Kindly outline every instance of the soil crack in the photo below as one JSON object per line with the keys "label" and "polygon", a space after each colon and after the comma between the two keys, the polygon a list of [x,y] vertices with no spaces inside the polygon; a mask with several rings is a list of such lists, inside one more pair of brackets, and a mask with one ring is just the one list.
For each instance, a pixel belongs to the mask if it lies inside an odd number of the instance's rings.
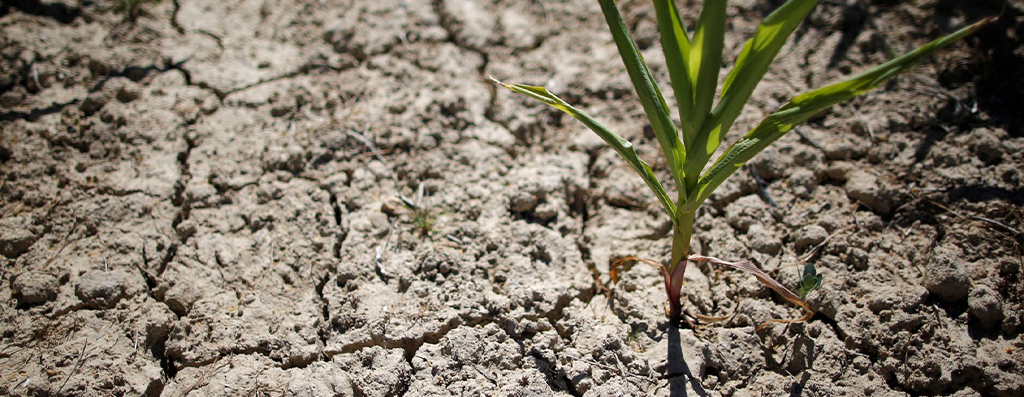
{"label": "soil crack", "polygon": [[[498,102],[497,85],[492,82],[490,77],[487,72],[490,62],[490,53],[476,46],[466,43],[459,39],[459,36],[452,22],[454,17],[444,8],[444,0],[433,0],[432,5],[435,13],[438,17],[440,27],[446,32],[446,38],[448,42],[463,50],[476,54],[481,57],[481,63],[477,70],[478,76],[478,80],[486,86],[490,97],[487,101],[487,106],[484,112],[484,117],[489,121],[501,126],[507,130],[512,131],[507,121],[501,119],[497,117]],[[506,151],[514,159],[516,156],[516,151],[511,149]],[[518,139],[526,143],[517,136]]]}
{"label": "soil crack", "polygon": [[180,14],[181,6],[179,0],[172,0],[172,12],[171,16],[170,21],[171,26],[176,30],[179,35],[184,35],[185,31],[178,20],[179,12]]}

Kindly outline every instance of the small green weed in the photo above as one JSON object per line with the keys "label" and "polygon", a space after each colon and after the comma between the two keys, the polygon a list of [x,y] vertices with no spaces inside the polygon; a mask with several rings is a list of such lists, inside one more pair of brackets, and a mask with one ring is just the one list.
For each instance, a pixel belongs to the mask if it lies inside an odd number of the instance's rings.
{"label": "small green weed", "polygon": [[800,297],[802,299],[806,298],[806,295],[815,290],[820,288],[823,277],[817,274],[816,270],[813,264],[808,263],[804,268],[803,272],[803,276],[797,286],[797,293]]}
{"label": "small green weed", "polygon": [[436,212],[422,206],[414,203],[410,200],[400,195],[399,198],[405,208],[410,211],[411,220],[414,227],[417,230],[423,235],[428,235],[436,232],[435,227],[438,215]]}

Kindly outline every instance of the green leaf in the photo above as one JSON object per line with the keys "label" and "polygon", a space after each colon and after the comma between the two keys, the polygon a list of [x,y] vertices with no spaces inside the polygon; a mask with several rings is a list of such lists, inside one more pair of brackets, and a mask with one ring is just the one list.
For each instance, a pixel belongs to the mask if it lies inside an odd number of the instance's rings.
{"label": "green leaf", "polygon": [[[722,58],[726,13],[726,1],[711,1],[705,3],[691,41],[687,35],[674,0],[655,0],[655,9],[658,20],[662,46],[679,109],[679,114],[683,132],[683,141],[687,151],[691,150],[714,101]],[[687,175],[695,176],[699,174],[699,169],[697,173]]]}
{"label": "green leaf", "polygon": [[789,0],[773,12],[759,25],[753,38],[746,42],[733,68],[728,75],[722,88],[722,97],[708,119],[704,124],[690,152],[685,173],[689,175],[700,173],[722,141],[772,62],[788,38],[818,2],[818,0]]}
{"label": "green leaf", "polygon": [[695,139],[699,127],[694,126],[691,119],[687,117],[693,107],[693,84],[687,63],[691,49],[691,43],[677,9],[674,0],[655,0],[654,4],[659,27],[662,48],[665,56],[674,93],[676,97],[682,131],[684,146],[689,150]]}
{"label": "green leaf", "polygon": [[845,81],[837,83],[796,96],[730,147],[714,164],[700,180],[697,193],[690,196],[688,201],[682,209],[695,209],[722,183],[739,168],[773,142],[814,115],[833,105],[853,98],[883,84],[890,79],[906,71],[940,49],[963,38],[996,19],[988,18],[930,43]]}
{"label": "green leaf", "polygon": [[653,129],[668,163],[677,187],[682,192],[683,183],[682,166],[686,156],[686,150],[680,141],[674,124],[668,112],[667,105],[650,72],[635,44],[632,40],[613,0],[598,0],[617,47],[640,102]]}
{"label": "green leaf", "polygon": [[[721,69],[724,41],[727,1],[705,1],[696,29],[693,34],[690,53],[687,62],[692,81],[696,82],[693,105],[689,115],[695,128],[701,132],[706,118],[711,110],[715,97],[719,73]],[[681,112],[681,118],[686,116]]]}
{"label": "green leaf", "polygon": [[570,105],[563,100],[548,91],[543,87],[504,83],[494,80],[498,84],[513,91],[541,101],[572,116],[584,124],[599,136],[621,156],[625,159],[655,194],[674,223],[676,223],[676,207],[657,178],[648,164],[642,160],[635,151],[631,142],[611,131],[584,112]]}
{"label": "green leaf", "polygon": [[804,267],[803,276],[797,286],[797,294],[803,299],[811,292],[821,287],[823,277],[817,274],[814,265],[809,263]]}

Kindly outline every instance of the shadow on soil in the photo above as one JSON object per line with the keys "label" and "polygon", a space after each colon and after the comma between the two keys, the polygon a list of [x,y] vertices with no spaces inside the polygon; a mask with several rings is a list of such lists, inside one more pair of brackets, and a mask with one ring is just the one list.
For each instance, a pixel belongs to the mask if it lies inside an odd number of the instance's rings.
{"label": "shadow on soil", "polygon": [[685,361],[682,350],[679,329],[677,325],[670,325],[668,331],[668,371],[667,378],[669,381],[670,396],[674,397],[683,396],[688,396],[686,383],[689,382],[696,395],[702,397],[706,397],[708,394],[701,384],[698,378],[693,375]]}

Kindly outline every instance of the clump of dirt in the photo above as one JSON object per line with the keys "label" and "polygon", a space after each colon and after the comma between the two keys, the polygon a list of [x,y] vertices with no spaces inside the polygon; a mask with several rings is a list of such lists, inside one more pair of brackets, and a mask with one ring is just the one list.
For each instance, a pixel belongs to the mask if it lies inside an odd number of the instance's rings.
{"label": "clump of dirt", "polygon": [[[880,90],[824,113],[765,152],[718,190],[698,216],[694,246],[701,254],[752,261],[792,288],[798,281],[801,261],[811,262],[824,277],[823,287],[808,297],[817,314],[807,323],[754,328],[771,319],[799,317],[799,312],[751,278],[733,271],[693,265],[687,270],[686,309],[727,319],[717,324],[681,329],[666,322],[661,274],[639,264],[610,284],[609,265],[624,255],[667,258],[671,224],[628,167],[586,129],[560,113],[494,88],[487,76],[547,86],[633,141],[664,181],[668,176],[595,2],[543,1],[150,1],[128,17],[111,2],[44,0],[0,5],[0,291],[0,394],[9,395],[533,395],[1016,395],[1024,385],[1022,258],[1024,143],[1018,112],[1004,104],[1021,102],[1019,2],[823,2],[790,40],[734,129],[743,132],[795,94],[846,77],[984,16],[1001,15],[997,23]],[[658,80],[668,82],[651,5],[644,1],[622,1],[620,6]],[[728,64],[773,5],[738,0],[729,7]],[[683,16],[692,25],[698,10],[687,4]]]}

